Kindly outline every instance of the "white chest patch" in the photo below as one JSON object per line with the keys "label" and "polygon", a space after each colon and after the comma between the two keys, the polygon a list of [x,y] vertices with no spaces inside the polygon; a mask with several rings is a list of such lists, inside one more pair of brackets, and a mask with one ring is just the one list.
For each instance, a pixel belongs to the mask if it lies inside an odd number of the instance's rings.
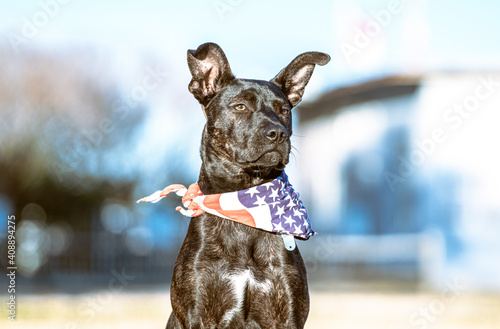
{"label": "white chest patch", "polygon": [[267,279],[261,282],[256,280],[255,279],[251,270],[249,269],[240,272],[226,273],[223,276],[223,278],[228,280],[231,284],[232,288],[236,301],[235,305],[229,310],[225,314],[223,318],[223,322],[230,322],[233,316],[242,309],[243,302],[245,290],[247,285],[254,289],[267,293],[272,289],[272,285],[271,280]]}

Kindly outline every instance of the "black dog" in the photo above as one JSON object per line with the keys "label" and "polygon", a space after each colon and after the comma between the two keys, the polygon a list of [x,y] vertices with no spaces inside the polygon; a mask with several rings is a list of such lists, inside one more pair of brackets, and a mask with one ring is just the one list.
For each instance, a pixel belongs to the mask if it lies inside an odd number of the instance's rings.
{"label": "black dog", "polygon": [[[309,312],[309,298],[305,267],[298,249],[289,252],[277,235],[205,213],[192,219],[175,266],[171,287],[171,299],[173,311],[167,323],[168,328],[303,328]],[[224,53],[216,44],[208,43],[188,52],[188,63],[192,76],[188,89],[200,103],[207,119],[202,138],[201,151],[202,165],[198,182],[204,195],[242,190],[271,181],[279,176],[289,160],[292,126],[291,111],[301,100],[303,93],[316,65],[325,65],[330,59],[327,54],[316,52],[309,52],[299,55],[271,81],[236,79],[232,73]]]}

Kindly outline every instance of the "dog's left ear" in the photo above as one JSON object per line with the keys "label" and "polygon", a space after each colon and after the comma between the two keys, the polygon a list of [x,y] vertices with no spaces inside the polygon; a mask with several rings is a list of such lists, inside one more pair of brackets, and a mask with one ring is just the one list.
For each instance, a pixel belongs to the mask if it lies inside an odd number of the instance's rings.
{"label": "dog's left ear", "polygon": [[188,50],[187,59],[189,68],[192,75],[192,79],[189,85],[189,90],[200,103],[204,109],[210,101],[224,86],[235,78],[231,71],[229,64],[225,55],[221,48],[216,43],[206,43],[201,45],[195,50]]}
{"label": "dog's left ear", "polygon": [[292,106],[296,106],[302,99],[305,87],[309,81],[316,65],[326,65],[330,60],[330,56],[324,53],[318,52],[307,52],[298,56],[286,67],[278,73],[279,74],[270,81],[279,86],[288,99]]}

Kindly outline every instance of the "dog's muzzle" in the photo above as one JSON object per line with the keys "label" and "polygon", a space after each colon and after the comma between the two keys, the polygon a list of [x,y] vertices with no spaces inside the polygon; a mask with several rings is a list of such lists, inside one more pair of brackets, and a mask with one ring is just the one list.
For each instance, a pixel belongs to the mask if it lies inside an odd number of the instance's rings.
{"label": "dog's muzzle", "polygon": [[288,140],[288,134],[286,130],[281,126],[273,124],[272,124],[262,130],[264,131],[262,131],[266,139],[270,142],[274,144],[280,144]]}
{"label": "dog's muzzle", "polygon": [[240,153],[235,156],[236,162],[243,166],[256,171],[263,169],[275,169],[282,170],[289,161],[290,145],[289,135],[285,128],[279,125],[274,124],[270,124],[259,131],[261,132],[255,136],[250,143],[251,147],[245,149]]}

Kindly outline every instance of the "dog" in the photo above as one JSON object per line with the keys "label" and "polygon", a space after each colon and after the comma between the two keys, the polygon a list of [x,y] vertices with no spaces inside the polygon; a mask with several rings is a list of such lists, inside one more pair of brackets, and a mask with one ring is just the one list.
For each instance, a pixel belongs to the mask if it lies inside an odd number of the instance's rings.
{"label": "dog", "polygon": [[[309,312],[309,298],[305,265],[297,248],[291,251],[286,249],[281,238],[276,234],[251,227],[204,212],[199,217],[191,219],[187,233],[175,264],[171,287],[172,312],[165,328],[303,328]],[[204,43],[195,50],[188,50],[187,59],[192,78],[188,89],[200,103],[207,120],[203,131],[200,151],[202,162],[198,182],[199,187],[204,195],[237,191],[273,181],[281,174],[289,160],[291,148],[290,137],[292,133],[292,109],[301,101],[303,93],[316,65],[325,65],[331,59],[326,53],[310,52],[301,54],[269,81],[242,79],[234,77],[224,52],[216,43]]]}

